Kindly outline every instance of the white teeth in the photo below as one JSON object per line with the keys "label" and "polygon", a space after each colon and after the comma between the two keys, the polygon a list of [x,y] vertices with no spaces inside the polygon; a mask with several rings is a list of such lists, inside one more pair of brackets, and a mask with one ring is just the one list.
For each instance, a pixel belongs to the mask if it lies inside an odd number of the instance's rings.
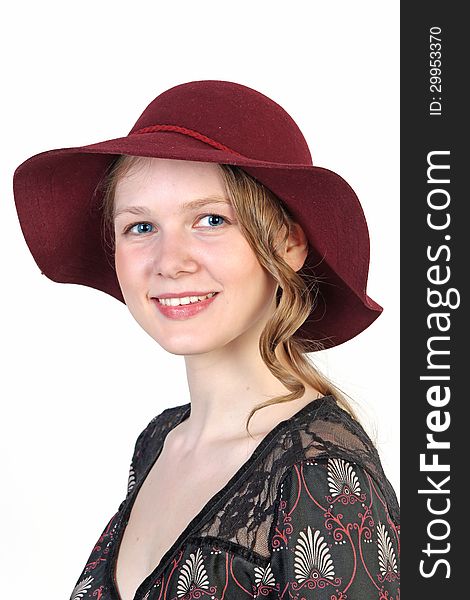
{"label": "white teeth", "polygon": [[215,291],[204,296],[195,296],[176,298],[158,298],[158,301],[162,304],[168,306],[175,306],[188,304],[197,302],[213,296],[215,295]]}

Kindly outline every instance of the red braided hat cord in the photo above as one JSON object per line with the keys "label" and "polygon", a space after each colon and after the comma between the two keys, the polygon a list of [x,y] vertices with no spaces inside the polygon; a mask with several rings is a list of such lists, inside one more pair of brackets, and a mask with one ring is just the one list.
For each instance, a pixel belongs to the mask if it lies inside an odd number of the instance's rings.
{"label": "red braided hat cord", "polygon": [[174,125],[158,124],[143,128],[131,133],[134,134],[139,134],[152,133],[160,131],[167,131],[180,133],[197,139],[217,149],[242,157],[243,155],[224,145],[196,131],[187,128]]}

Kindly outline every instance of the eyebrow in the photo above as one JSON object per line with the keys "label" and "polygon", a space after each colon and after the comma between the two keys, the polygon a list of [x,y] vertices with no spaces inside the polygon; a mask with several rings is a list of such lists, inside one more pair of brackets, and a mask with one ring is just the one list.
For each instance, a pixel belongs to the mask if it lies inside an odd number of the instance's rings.
{"label": "eyebrow", "polygon": [[[219,204],[227,206],[231,206],[231,204],[227,198],[216,196],[211,197],[198,198],[185,203],[178,209],[179,213],[186,211],[196,210],[210,204]],[[125,206],[116,211],[113,218],[115,219],[122,214],[127,213],[137,215],[147,215],[152,211],[147,207],[134,205],[136,206]]]}

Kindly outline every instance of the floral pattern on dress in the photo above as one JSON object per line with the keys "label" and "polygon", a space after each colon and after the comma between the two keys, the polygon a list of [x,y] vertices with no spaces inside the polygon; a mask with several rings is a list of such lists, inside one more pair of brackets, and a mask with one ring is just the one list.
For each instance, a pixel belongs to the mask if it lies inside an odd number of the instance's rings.
{"label": "floral pattern on dress", "polygon": [[90,576],[85,578],[78,582],[73,591],[71,595],[70,600],[81,600],[88,592],[94,579],[94,578]]}
{"label": "floral pattern on dress", "polygon": [[[202,556],[201,547],[195,553],[191,553],[189,559],[186,560],[179,573],[177,587],[177,594],[178,598],[200,596],[209,591],[209,580]],[[211,589],[210,593],[213,594],[216,589]]]}
{"label": "floral pattern on dress", "polygon": [[[200,529],[185,536],[179,547],[174,546],[168,559],[140,584],[134,600],[235,600],[249,598],[272,600],[400,600],[400,546],[398,518],[392,520],[383,493],[369,472],[356,463],[337,456],[316,458],[304,458],[293,464],[288,463],[273,488],[269,527],[253,527],[251,533],[259,542],[260,554],[244,543],[246,531],[241,528],[237,537],[202,535]],[[162,430],[151,426],[146,442],[153,439],[153,445],[143,443],[145,431],[138,438],[129,471],[126,497],[99,537],[71,595],[70,600],[121,600],[114,578],[117,551],[133,496],[162,445]],[[243,523],[264,509],[257,504],[235,503],[241,487],[230,486],[227,490],[225,506],[238,507],[222,514],[221,519],[231,519]],[[270,472],[264,469],[262,478],[271,478]],[[149,425],[159,425],[161,421],[153,419]],[[240,507],[248,506],[246,514]],[[200,514],[202,524],[206,515]]]}
{"label": "floral pattern on dress", "polygon": [[271,563],[276,582],[277,597],[286,599],[347,600],[398,600],[400,596],[399,549],[399,528],[390,518],[386,505],[372,478],[357,465],[339,458],[331,458],[315,461],[306,459],[293,466],[281,485],[278,508],[278,516],[271,540],[273,551]]}

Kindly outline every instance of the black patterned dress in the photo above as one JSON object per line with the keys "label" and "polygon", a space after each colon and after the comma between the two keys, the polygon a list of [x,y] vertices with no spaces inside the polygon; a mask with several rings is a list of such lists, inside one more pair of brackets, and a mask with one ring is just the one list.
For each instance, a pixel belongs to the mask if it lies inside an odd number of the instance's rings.
{"label": "black patterned dress", "polygon": [[[137,590],[135,600],[191,599],[224,600],[255,598],[295,600],[307,599],[330,600],[396,600],[400,598],[400,566],[399,507],[394,490],[385,476],[376,449],[362,427],[337,405],[332,395],[312,401],[287,420],[280,422],[259,444],[250,457],[219,492],[213,496],[182,532]],[[121,600],[115,581],[116,558],[133,503],[147,475],[161,452],[166,434],[190,415],[190,404],[165,410],[151,421],[137,439],[130,469],[127,496],[107,524],[94,547],[71,595],[71,600]]]}

